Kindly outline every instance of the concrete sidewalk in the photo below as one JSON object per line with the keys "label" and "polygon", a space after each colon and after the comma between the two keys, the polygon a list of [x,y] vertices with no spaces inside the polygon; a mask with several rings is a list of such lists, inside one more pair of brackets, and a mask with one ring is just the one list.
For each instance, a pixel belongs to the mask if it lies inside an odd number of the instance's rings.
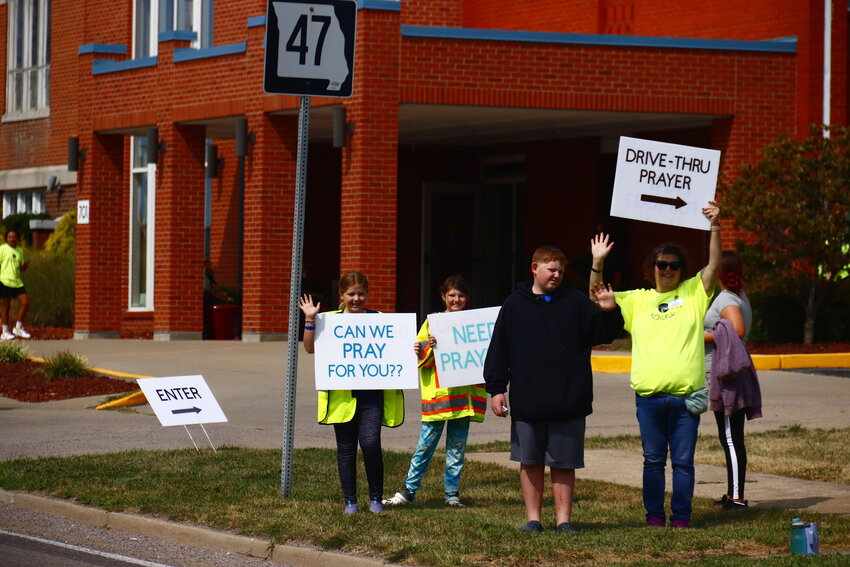
{"label": "concrete sidewalk", "polygon": [[[85,356],[92,366],[131,376],[165,377],[203,374],[229,422],[205,425],[213,444],[275,449],[281,448],[286,343],[246,343],[226,341],[157,342],[153,341],[87,340],[83,341],[34,341],[27,344],[33,356],[46,357],[65,349]],[[114,452],[135,449],[179,449],[193,447],[183,427],[162,427],[147,404],[127,411],[97,411],[92,408],[103,401],[103,396],[34,404],[0,398],[0,459]],[[759,372],[764,402],[764,418],[747,423],[747,432],[764,431],[794,425],[810,428],[850,428],[850,379],[825,375],[811,375],[790,371],[763,370]],[[779,507],[804,511],[850,514],[850,487],[749,472],[747,492],[751,505]],[[595,372],[594,412],[587,420],[587,436],[637,435],[633,393],[628,385],[629,374]],[[316,423],[316,397],[312,357],[299,349],[295,419],[295,447],[335,447],[333,429]],[[578,477],[641,486],[642,456],[624,451],[587,450],[586,466]],[[417,391],[406,391],[407,420],[400,428],[382,430],[384,448],[411,452],[419,436],[419,400]],[[470,444],[509,439],[510,421],[488,414],[486,422],[470,427]],[[725,490],[725,469],[700,464],[697,469],[697,495],[717,499]],[[6,495],[3,499],[22,506],[24,501],[79,519],[93,513],[54,499],[24,498]],[[331,560],[328,553],[279,546],[278,557],[297,557],[299,565],[322,565]],[[180,533],[165,522],[140,521],[166,539]],[[506,454],[469,454],[469,458],[513,466]],[[703,418],[700,432],[713,438],[717,434],[714,419]],[[196,425],[189,428],[199,445],[207,441]],[[209,537],[225,544],[233,535],[211,533]],[[393,479],[387,479],[387,491],[394,485]],[[334,562],[346,556],[332,554]]]}

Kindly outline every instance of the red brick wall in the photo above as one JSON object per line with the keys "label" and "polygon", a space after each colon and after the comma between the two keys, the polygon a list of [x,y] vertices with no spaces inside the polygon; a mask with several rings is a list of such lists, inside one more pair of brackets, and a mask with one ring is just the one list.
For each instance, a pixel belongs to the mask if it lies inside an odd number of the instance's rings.
{"label": "red brick wall", "polygon": [[464,27],[463,15],[464,3],[459,0],[405,0],[402,2],[401,21],[402,25],[411,25],[445,27]]}
{"label": "red brick wall", "polygon": [[499,29],[569,33],[599,33],[601,9],[599,0],[572,0],[568,2],[561,0],[521,0],[510,2],[494,2],[486,0],[463,0],[463,27],[483,29]]}
{"label": "red brick wall", "polygon": [[155,271],[156,277],[154,307],[155,311],[154,332],[202,333],[203,323],[203,275],[204,161],[204,128],[199,126],[177,126],[166,123],[159,128],[159,136],[167,149],[160,154],[157,166],[155,242]]}
{"label": "red brick wall", "polygon": [[[398,53],[400,44],[398,12],[362,11],[358,14],[354,95],[346,102],[347,116],[355,125],[355,131],[342,157],[343,166],[341,221],[340,272],[361,271],[369,278],[369,307],[384,311],[395,311],[397,212],[398,106],[399,60],[389,54]],[[370,45],[382,45],[381,51],[369,49]]]}
{"label": "red brick wall", "polygon": [[290,116],[273,116],[251,113],[249,117],[249,131],[254,131],[256,138],[246,169],[245,206],[245,233],[243,279],[243,333],[285,333],[288,319],[293,216],[297,146],[297,118]]}
{"label": "red brick wall", "polygon": [[[756,0],[742,3],[737,0],[720,0],[710,3],[675,0],[593,0],[574,2],[559,1],[494,3],[481,0],[464,0],[464,26],[474,28],[577,33],[607,33],[646,36],[722,39],[761,40],[795,36],[798,41],[796,82],[797,86],[796,133],[803,137],[808,131],[808,124],[822,122],[823,0],[809,0],[783,3],[780,10],[774,0]],[[832,90],[831,123],[847,124],[848,21],[846,5],[833,1],[834,21],[832,31]]]}
{"label": "red brick wall", "polygon": [[235,155],[235,144],[233,140],[214,140],[221,165],[217,178],[212,180],[211,199],[210,259],[216,280],[219,285],[235,288],[240,284],[239,263],[239,245],[240,239],[239,230],[241,219],[240,195],[238,189],[240,170],[239,160]]}
{"label": "red brick wall", "polygon": [[76,271],[75,326],[77,330],[92,332],[117,332],[121,325],[120,318],[127,301],[126,274],[126,240],[114,237],[127,227],[127,178],[123,165],[123,156],[126,150],[123,137],[86,133],[81,136],[81,147],[86,148],[87,158],[80,168],[87,182],[77,187],[77,198],[91,200],[90,223],[77,225],[76,234]]}
{"label": "red brick wall", "polygon": [[[411,295],[419,260],[414,248],[424,165],[397,146],[398,103],[445,104],[617,111],[694,113],[733,118],[717,118],[709,144],[724,151],[723,174],[733,172],[782,131],[796,131],[819,112],[819,3],[797,2],[778,11],[766,0],[741,5],[729,0],[687,11],[692,2],[629,0],[494,3],[477,0],[417,0],[402,3],[402,11],[360,10],[354,96],[343,102],[356,129],[345,152],[324,147],[311,156],[310,176],[321,186],[319,202],[308,197],[305,261],[310,277],[327,281],[348,270],[361,270],[371,278],[370,307],[386,310],[397,308],[397,294]],[[91,76],[92,55],[77,56],[78,46],[87,43],[123,44],[132,49],[132,3],[54,3],[53,59],[51,118],[0,126],[0,167],[6,169],[65,163],[67,136],[79,135],[88,155],[81,168],[77,199],[93,198],[93,224],[80,229],[77,327],[84,330],[117,329],[127,304],[128,130],[158,124],[169,145],[160,169],[164,219],[158,226],[185,224],[186,230],[166,240],[176,251],[163,253],[163,268],[173,283],[157,284],[157,330],[199,332],[203,215],[203,136],[193,127],[173,128],[175,122],[246,116],[259,139],[246,160],[245,331],[285,332],[286,320],[294,159],[282,157],[293,150],[295,97],[262,94],[263,27],[246,28],[247,18],[265,14],[266,1],[236,0],[216,5],[215,45],[248,41],[247,53],[174,64],[171,53],[185,42],[164,43],[157,67]],[[399,37],[399,22],[407,24],[587,33],[601,32],[753,39],[797,34],[801,42],[798,55],[405,38]],[[238,211],[236,162],[231,141],[216,141],[225,164],[213,187],[213,261],[220,283],[238,283],[235,228]],[[846,121],[847,13],[835,32],[834,118]],[[551,158],[559,146],[529,149],[529,196],[546,192],[547,176],[560,174]],[[575,184],[593,192],[598,168],[588,144],[572,151],[583,158],[573,164]],[[420,170],[421,178],[399,176],[399,155]],[[136,329],[155,324],[135,315],[125,317],[124,329]],[[94,137],[92,131],[123,131],[123,135]],[[455,172],[466,178],[471,157]],[[313,107],[341,102],[315,98]],[[178,272],[178,255],[191,263]],[[584,226],[563,244],[570,248]],[[5,66],[5,43],[0,41],[0,59]],[[267,114],[290,110],[288,119]]]}

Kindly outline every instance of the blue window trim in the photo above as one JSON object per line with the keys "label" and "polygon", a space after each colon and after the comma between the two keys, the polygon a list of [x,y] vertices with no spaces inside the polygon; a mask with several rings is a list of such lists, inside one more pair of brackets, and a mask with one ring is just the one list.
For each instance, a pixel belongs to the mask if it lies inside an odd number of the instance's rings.
{"label": "blue window trim", "polygon": [[118,44],[103,44],[92,43],[78,46],[78,55],[93,54],[111,54],[126,55],[127,51],[127,46]]}
{"label": "blue window trim", "polygon": [[357,5],[359,9],[382,10],[389,11],[401,11],[401,0],[356,0]]}
{"label": "blue window trim", "polygon": [[247,42],[237,43],[201,49],[197,49],[175,48],[173,58],[174,62],[181,62],[231,55],[247,52]]}
{"label": "blue window trim", "polygon": [[158,35],[158,40],[160,43],[174,40],[179,41],[193,41],[197,40],[198,35],[196,31],[182,30],[169,30],[171,31],[160,32]]}
{"label": "blue window trim", "polygon": [[617,47],[646,47],[715,50],[792,53],[797,51],[797,37],[760,41],[733,40],[611,35],[562,33],[440,27],[401,25],[401,36],[408,37],[505,41],[540,43],[551,43],[606,46]]}
{"label": "blue window trim", "polygon": [[260,27],[266,25],[266,15],[258,16],[252,17],[247,19],[247,27],[251,28],[254,27]]}
{"label": "blue window trim", "polygon": [[121,61],[104,60],[94,59],[92,63],[92,74],[95,75],[132,70],[143,68],[156,66],[158,57],[150,57],[140,58]]}

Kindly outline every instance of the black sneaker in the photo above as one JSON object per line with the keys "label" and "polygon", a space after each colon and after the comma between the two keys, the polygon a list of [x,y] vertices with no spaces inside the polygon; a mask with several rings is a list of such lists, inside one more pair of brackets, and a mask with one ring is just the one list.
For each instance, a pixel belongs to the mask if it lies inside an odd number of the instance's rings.
{"label": "black sneaker", "polygon": [[716,506],[724,506],[729,499],[730,501],[730,497],[728,495],[724,494],[721,499],[715,501],[714,504]]}
{"label": "black sneaker", "polygon": [[559,532],[564,532],[574,534],[580,533],[580,531],[573,526],[570,522],[564,522],[553,528],[554,531]]}
{"label": "black sneaker", "polygon": [[538,521],[528,521],[525,525],[515,528],[520,531],[529,532],[540,532],[544,531],[542,524]]}
{"label": "black sneaker", "polygon": [[726,502],[722,505],[724,510],[730,510],[743,509],[748,508],[748,500],[742,499],[736,499],[728,498]]}

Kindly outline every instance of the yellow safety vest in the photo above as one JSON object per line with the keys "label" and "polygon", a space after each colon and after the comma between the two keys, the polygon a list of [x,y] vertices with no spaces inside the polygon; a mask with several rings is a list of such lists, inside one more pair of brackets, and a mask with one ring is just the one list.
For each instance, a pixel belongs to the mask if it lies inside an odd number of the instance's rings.
{"label": "yellow safety vest", "polygon": [[474,385],[445,388],[440,387],[433,351],[429,344],[430,328],[426,318],[416,338],[423,344],[422,357],[418,363],[420,380],[422,402],[422,421],[443,421],[465,417],[470,417],[471,421],[478,422],[484,422],[487,404],[487,394],[483,385]]}
{"label": "yellow safety vest", "polygon": [[[322,424],[344,423],[352,420],[356,411],[357,400],[352,394],[351,390],[318,391],[318,422]],[[389,427],[399,427],[404,421],[404,399],[402,390],[383,390],[383,410],[382,425]]]}
{"label": "yellow safety vest", "polygon": [[[357,400],[352,394],[352,390],[326,390],[318,392],[318,423],[325,424],[344,423],[352,420],[356,412]],[[396,389],[394,390],[383,390],[383,410],[382,425],[389,427],[399,427],[404,421],[404,399],[402,390]],[[328,313],[341,313],[340,309]]]}

